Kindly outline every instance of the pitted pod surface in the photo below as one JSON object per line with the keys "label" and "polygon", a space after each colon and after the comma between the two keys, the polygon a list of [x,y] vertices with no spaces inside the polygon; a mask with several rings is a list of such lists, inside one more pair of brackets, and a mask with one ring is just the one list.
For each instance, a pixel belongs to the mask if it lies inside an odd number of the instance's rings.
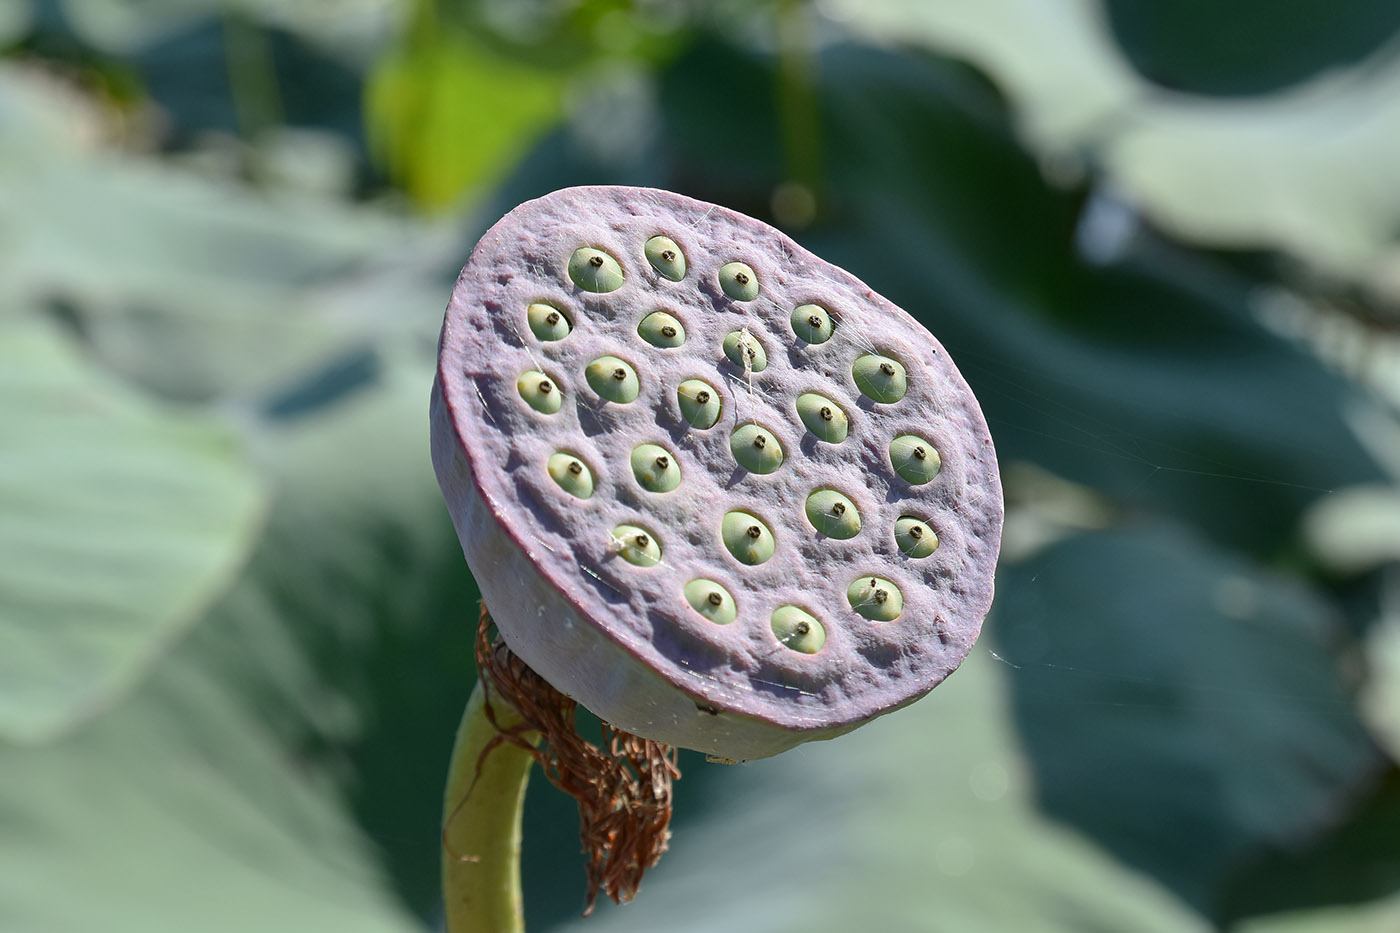
{"label": "pitted pod surface", "polygon": [[518,207],[483,236],[456,284],[443,327],[434,403],[434,461],[465,552],[504,639],[529,665],[603,719],[646,737],[733,758],[761,757],[809,739],[830,737],[923,695],[947,677],[971,650],[991,602],[1004,506],[992,442],[978,403],[944,349],[918,322],[858,281],[759,221],[710,204],[650,189],[602,187],[563,190]]}

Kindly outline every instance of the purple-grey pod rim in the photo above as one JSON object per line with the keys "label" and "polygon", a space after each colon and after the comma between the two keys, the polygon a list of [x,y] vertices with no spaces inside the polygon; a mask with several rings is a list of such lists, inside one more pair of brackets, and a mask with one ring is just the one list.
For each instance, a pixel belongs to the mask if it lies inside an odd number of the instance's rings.
{"label": "purple-grey pod rim", "polygon": [[[444,321],[431,409],[433,463],[468,562],[506,644],[553,685],[614,726],[644,737],[734,760],[770,756],[802,742],[832,737],[923,696],[951,673],[971,650],[990,605],[1003,516],[1002,494],[990,432],[974,396],[943,348],[919,323],[847,272],[819,259],[771,226],[724,208],[659,190],[620,187],[563,189],[514,209],[482,237],[456,283]],[[809,495],[834,489],[859,511],[859,532],[844,540],[822,534],[805,515]],[[838,444],[816,440],[799,417],[796,400],[808,392],[836,401],[848,419],[848,434]],[[736,460],[730,437],[744,425],[758,425],[783,456],[771,473],[752,472]],[[630,459],[644,443],[664,448],[682,480],[665,493],[643,488]],[[676,388],[695,378],[713,387],[721,407],[717,424],[693,428],[680,411]],[[682,347],[659,349],[638,336],[638,323],[659,309],[685,324]],[[767,348],[768,365],[759,373],[735,365],[723,350],[725,335],[745,330]],[[807,304],[824,308],[835,326],[829,340],[811,344],[793,333],[793,310]],[[526,309],[540,303],[562,310],[573,327],[561,340],[541,340],[531,331]],[[648,261],[646,243],[664,235],[682,252],[686,273],[676,281]],[[932,479],[911,484],[891,465],[891,441],[902,437],[901,457],[917,457],[925,440]],[[518,389],[523,373],[544,373],[565,404],[544,412]],[[735,620],[719,625],[703,611],[697,581],[716,584],[738,611]],[[551,457],[557,469],[573,457],[591,475],[592,495],[573,496],[548,471]],[[911,515],[937,535],[934,551],[900,549],[895,524]],[[902,379],[902,394],[869,389],[872,377]],[[735,262],[744,265],[748,298],[733,298]],[[725,517],[734,511],[756,516],[765,527],[746,529]],[[745,544],[769,543],[773,553],[755,564]]]}

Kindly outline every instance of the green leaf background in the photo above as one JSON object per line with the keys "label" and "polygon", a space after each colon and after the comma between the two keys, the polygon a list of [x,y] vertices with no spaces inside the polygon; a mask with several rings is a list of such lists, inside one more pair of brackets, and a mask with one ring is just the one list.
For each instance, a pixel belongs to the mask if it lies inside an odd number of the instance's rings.
{"label": "green leaf background", "polygon": [[540,780],[529,791],[525,839],[526,918],[535,930],[1388,931],[1400,925],[1400,549],[1389,521],[1400,495],[1400,373],[1395,16],[1393,4],[1141,4],[1036,0],[729,3],[201,2],[194,0],[31,0],[0,14],[0,930],[434,930],[441,788],[455,723],[471,687],[475,592],[427,463],[426,404],[443,304],[476,235],[520,201],[572,183],[658,184],[768,218],[918,316],[947,345],[986,407],[1009,492],[1006,546],[983,645],[928,699],[832,742],[733,767],[683,754],[672,847],[633,904],[581,919],[583,876],[573,805]]}

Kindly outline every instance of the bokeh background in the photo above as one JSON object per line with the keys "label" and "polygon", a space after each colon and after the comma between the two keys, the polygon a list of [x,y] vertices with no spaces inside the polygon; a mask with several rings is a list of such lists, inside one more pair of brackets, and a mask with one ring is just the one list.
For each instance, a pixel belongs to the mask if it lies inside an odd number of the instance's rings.
{"label": "bokeh background", "polygon": [[579,920],[584,883],[573,804],[539,779],[530,791],[525,840],[527,914],[532,931],[1392,931],[1400,929],[1400,209],[1400,6],[1391,0],[716,0],[5,0],[0,12],[0,930],[24,933],[159,931],[423,931],[441,923],[437,897],[440,791],[455,723],[470,688],[475,594],[428,465],[427,404],[437,331],[452,279],[481,231],[519,201],[579,182],[659,185],[766,218],[918,316],[951,351],[986,407],[1010,499],[997,601],[981,644],[961,670],[926,700],[838,740],[732,768],[684,755],[673,846],[632,905]]}

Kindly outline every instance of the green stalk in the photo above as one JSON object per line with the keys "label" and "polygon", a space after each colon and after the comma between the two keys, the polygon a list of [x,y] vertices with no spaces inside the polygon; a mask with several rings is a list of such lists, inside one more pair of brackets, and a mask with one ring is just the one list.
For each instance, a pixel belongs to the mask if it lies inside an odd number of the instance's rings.
{"label": "green stalk", "polygon": [[497,723],[488,718],[486,693],[479,681],[470,697],[460,723],[451,760],[445,798],[442,875],[447,933],[524,933],[524,923],[519,861],[520,857],[524,799],[533,756],[517,746],[503,741],[482,760],[482,752],[502,729],[514,728],[523,722],[514,710],[499,701],[491,706]]}

